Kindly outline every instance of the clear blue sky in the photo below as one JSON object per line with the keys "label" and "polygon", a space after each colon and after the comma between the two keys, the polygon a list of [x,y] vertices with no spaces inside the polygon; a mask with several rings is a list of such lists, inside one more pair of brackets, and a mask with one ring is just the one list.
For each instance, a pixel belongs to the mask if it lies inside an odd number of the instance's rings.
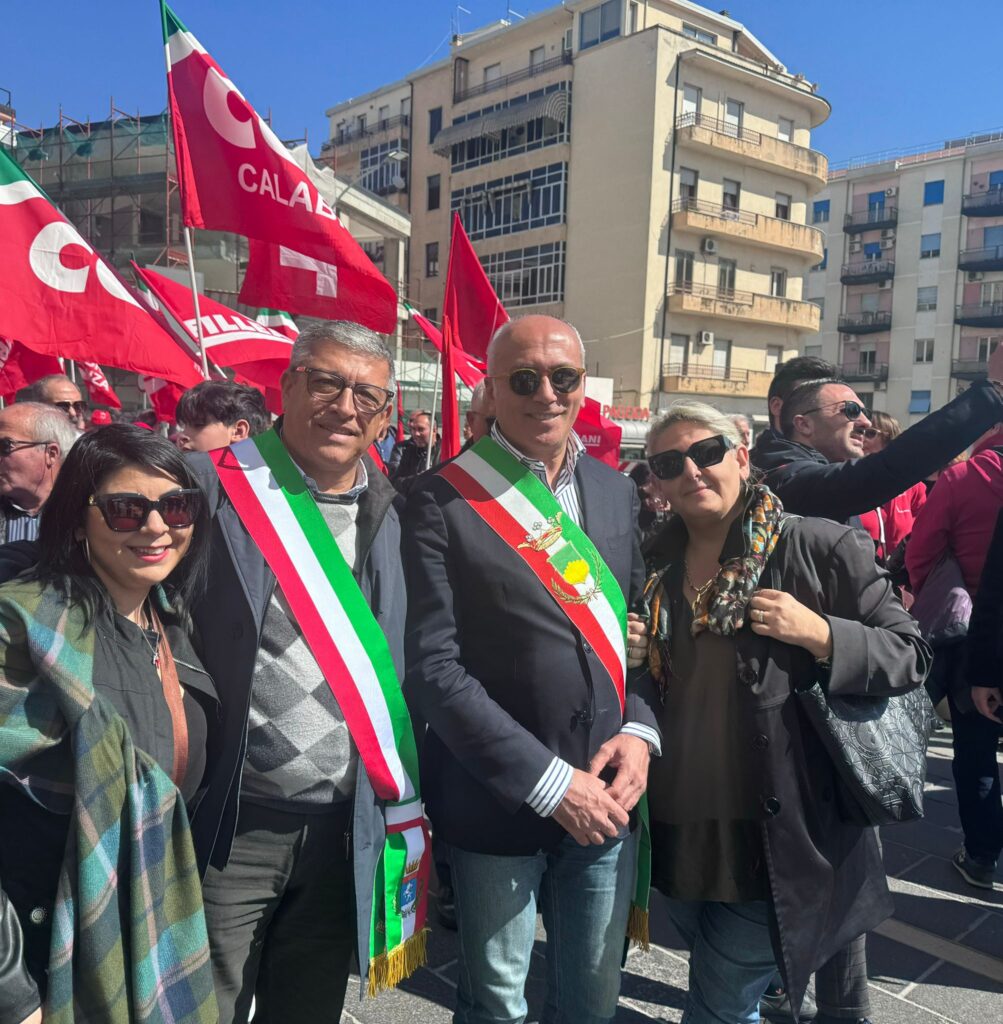
{"label": "clear blue sky", "polygon": [[[1003,125],[1003,105],[999,83],[1001,33],[996,2],[964,0],[724,0],[732,16],[747,25],[792,71],[802,71],[833,104],[833,116],[815,135],[812,143],[836,161],[878,150],[912,146]],[[324,108],[403,75],[420,64],[446,56],[455,4],[440,0],[242,0],[175,0],[175,11],[263,115],[271,109],[274,127],[283,138],[301,137],[308,130],[313,153],[328,134]],[[54,123],[61,103],[66,113],[78,119],[107,117],[110,97],[128,112],[156,113],[165,107],[163,55],[157,0],[1,0],[3,42],[0,46],[0,86],[11,91],[19,121],[32,125]],[[464,0],[460,28],[467,31],[505,15],[506,0]],[[513,8],[524,15],[551,6],[551,0],[524,0]]]}

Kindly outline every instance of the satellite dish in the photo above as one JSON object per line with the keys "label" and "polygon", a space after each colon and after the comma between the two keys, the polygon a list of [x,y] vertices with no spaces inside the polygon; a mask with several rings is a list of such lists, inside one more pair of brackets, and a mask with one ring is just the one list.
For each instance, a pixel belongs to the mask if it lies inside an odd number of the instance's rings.
{"label": "satellite dish", "polygon": [[398,173],[391,178],[391,182],[398,191],[404,190],[406,183],[405,178]]}

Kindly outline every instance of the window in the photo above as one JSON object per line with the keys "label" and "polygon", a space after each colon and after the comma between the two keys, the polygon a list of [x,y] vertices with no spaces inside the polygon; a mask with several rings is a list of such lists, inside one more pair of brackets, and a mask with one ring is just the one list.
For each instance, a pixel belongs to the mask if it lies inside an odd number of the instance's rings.
{"label": "window", "polygon": [[384,105],[379,107],[378,112],[378,119],[380,128],[384,128],[386,127],[390,117],[390,109],[389,105]]}
{"label": "window", "polygon": [[496,293],[506,307],[517,307],[564,301],[565,242],[558,242],[490,254],[482,259],[483,266]]}
{"label": "window", "polygon": [[717,35],[684,22],[682,28],[682,34],[687,37],[708,45],[717,46]]}
{"label": "window", "polygon": [[741,186],[740,182],[729,179],[723,179],[723,185],[722,206],[724,210],[738,210],[740,205]]}
{"label": "window", "polygon": [[778,365],[782,360],[783,354],[783,347],[779,345],[767,345],[766,350],[765,367],[765,371],[771,373],[775,373]]}
{"label": "window", "polygon": [[977,341],[977,357],[978,361],[983,363],[988,362],[989,356],[997,349],[999,342],[999,338],[981,337]]}
{"label": "window", "polygon": [[546,57],[546,47],[542,45],[531,49],[529,56],[529,67],[532,69],[537,67],[545,61]]}
{"label": "window", "polygon": [[807,357],[811,357],[822,358],[822,344],[815,344],[813,345],[804,345],[804,355]]}
{"label": "window", "polygon": [[483,81],[485,85],[498,81],[501,76],[501,63],[494,63],[483,68]]}
{"label": "window", "polygon": [[830,200],[824,200],[815,201],[813,205],[813,217],[812,222],[816,224],[829,222],[830,216]]}
{"label": "window", "polygon": [[770,295],[774,297],[786,298],[787,277],[787,273],[786,269],[773,267],[770,273]]}
{"label": "window", "polygon": [[908,410],[910,414],[922,414],[929,413],[931,408],[931,391],[927,390],[912,390],[911,394],[909,408]]}
{"label": "window", "polygon": [[403,190],[402,181],[406,178],[407,162],[403,160],[391,159],[390,154],[401,150],[401,140],[397,138],[361,150],[359,168],[360,174],[358,183],[364,188],[378,195],[386,195]]}
{"label": "window", "polygon": [[607,1],[581,13],[579,21],[579,49],[586,49],[620,35],[620,17],[621,5],[620,0],[605,0]]}
{"label": "window", "polygon": [[427,307],[424,311],[424,316],[429,320],[438,325],[438,316],[439,312],[437,307]]}
{"label": "window", "polygon": [[782,117],[778,117],[778,138],[782,141],[793,143],[794,124],[793,120]]}
{"label": "window", "polygon": [[824,271],[827,267],[828,250],[826,246],[823,250],[823,256],[822,261],[811,268],[812,271]]}
{"label": "window", "polygon": [[914,363],[931,363],[933,360],[934,346],[934,339],[931,338],[915,339],[914,358]]}
{"label": "window", "polygon": [[727,259],[719,259],[718,264],[718,292],[721,297],[730,297],[734,295],[736,278],[737,264],[735,260]]}
{"label": "window", "polygon": [[858,372],[865,374],[873,374],[876,370],[876,347],[872,344],[865,343],[861,345],[858,351]]}
{"label": "window", "polygon": [[775,215],[778,219],[789,220],[791,211],[791,195],[776,192],[775,197]]}
{"label": "window", "polygon": [[917,288],[917,311],[924,311],[935,310],[937,306],[937,285]]}
{"label": "window", "polygon": [[732,342],[729,340],[715,340],[713,345],[712,364],[716,375],[722,379],[727,379],[730,374],[730,368],[732,349]]}
{"label": "window", "polygon": [[860,307],[862,312],[867,313],[875,313],[879,311],[880,301],[880,294],[875,291],[862,294],[860,298]]}
{"label": "window", "polygon": [[872,262],[881,259],[882,248],[880,242],[868,242],[863,244],[863,256],[865,262]]}
{"label": "window", "polygon": [[820,311],[820,320],[824,319],[825,307],[825,298],[821,296],[811,299],[810,301],[817,305]]}
{"label": "window", "polygon": [[944,201],[944,180],[926,182],[924,186],[924,206],[937,205],[942,205]]}
{"label": "window", "polygon": [[692,251],[676,250],[675,257],[675,282],[677,290],[687,290],[692,287],[695,255]]}
{"label": "window", "polygon": [[431,144],[442,128],[442,122],[443,114],[442,107],[435,107],[428,110],[429,126],[429,144]]}
{"label": "window", "polygon": [[724,132],[737,138],[741,133],[742,124],[744,117],[744,103],[727,98],[725,106]]}
{"label": "window", "polygon": [[428,176],[427,181],[427,210],[431,211],[440,209],[441,187],[441,178],[439,174]]}
{"label": "window", "polygon": [[684,205],[690,200],[695,200],[697,197],[698,184],[699,176],[697,171],[689,168],[680,168],[680,195]]}
{"label": "window", "polygon": [[425,264],[425,276],[428,278],[437,277],[439,273],[439,242],[426,243],[425,251],[426,255]]}
{"label": "window", "polygon": [[367,118],[366,114],[361,114],[356,117],[357,134],[361,136],[365,133],[367,125]]}
{"label": "window", "polygon": [[921,247],[920,258],[931,258],[940,256],[941,240],[941,233],[936,233],[926,234],[921,236]]}
{"label": "window", "polygon": [[634,34],[638,29],[638,22],[639,4],[636,0],[632,0],[629,5],[629,33]]}
{"label": "window", "polygon": [[669,366],[670,372],[678,373],[684,375],[688,372],[689,335],[673,333],[670,339],[670,353]]}
{"label": "window", "polygon": [[468,236],[473,240],[501,236],[536,228],[565,223],[566,213],[568,168],[566,163],[556,163],[451,191],[451,210],[459,214]]}
{"label": "window", "polygon": [[886,196],[884,191],[879,190],[868,194],[868,210],[871,214],[871,220],[877,219],[884,209]]}
{"label": "window", "polygon": [[684,83],[683,90],[683,102],[682,111],[683,115],[693,115],[695,119],[699,119],[702,95],[702,90],[694,85]]}
{"label": "window", "polygon": [[409,96],[401,99],[400,102],[400,114],[402,118],[409,118],[411,111],[411,99]]}

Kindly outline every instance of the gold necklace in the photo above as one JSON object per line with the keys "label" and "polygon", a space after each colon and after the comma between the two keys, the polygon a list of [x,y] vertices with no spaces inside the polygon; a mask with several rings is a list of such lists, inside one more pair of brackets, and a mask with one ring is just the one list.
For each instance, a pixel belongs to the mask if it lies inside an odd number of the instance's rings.
{"label": "gold necklace", "polygon": [[709,578],[702,586],[698,587],[694,584],[690,577],[688,570],[688,565],[684,558],[684,575],[686,583],[695,594],[695,598],[691,603],[691,609],[694,616],[697,616],[697,607],[702,601],[704,597],[716,580],[716,573]]}

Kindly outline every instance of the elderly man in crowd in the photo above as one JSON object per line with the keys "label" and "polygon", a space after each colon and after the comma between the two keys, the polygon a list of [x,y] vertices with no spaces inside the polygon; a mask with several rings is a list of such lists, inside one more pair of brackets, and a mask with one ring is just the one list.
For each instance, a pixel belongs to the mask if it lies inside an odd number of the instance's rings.
{"label": "elderly man in crowd", "polygon": [[48,405],[34,402],[19,402],[0,411],[0,544],[22,541],[33,541],[37,538],[40,516],[64,459],[78,435],[65,416]]}
{"label": "elderly man in crowd", "polygon": [[389,421],[395,393],[393,357],[383,337],[354,323],[311,324],[296,339],[281,386],[285,413],[272,429],[215,451],[189,456],[209,497],[214,519],[210,584],[192,615],[202,639],[201,656],[222,700],[220,788],[208,779],[208,793],[193,817],[192,833],[215,842],[203,890],[217,996],[222,1024],[246,1023],[254,998],[256,1022],[309,1021],[313,1024],[339,1024],[353,953],[370,992],[394,984],[422,962],[427,867],[413,732],[400,689],[406,603],[395,490],[365,453]]}
{"label": "elderly man in crowd", "polygon": [[482,380],[473,388],[470,404],[465,414],[464,437],[466,446],[474,444],[482,437],[489,433],[494,421],[494,408],[492,398],[488,395],[486,380]]}
{"label": "elderly man in crowd", "polygon": [[80,432],[86,429],[86,414],[89,407],[76,384],[65,374],[53,374],[41,378],[22,390],[17,397],[18,402],[35,402],[56,407],[62,410],[75,428]]}
{"label": "elderly man in crowd", "polygon": [[[397,445],[392,452],[388,468],[390,477],[397,490],[404,494],[409,493],[417,478],[429,468],[438,465],[440,443],[431,413],[420,408],[412,413],[408,422],[409,437]],[[429,461],[429,446],[431,446],[431,458]]]}
{"label": "elderly man in crowd", "polygon": [[406,509],[404,555],[409,587],[406,694],[414,710],[429,724],[423,750],[423,775],[433,827],[449,847],[461,952],[457,1024],[520,1021],[526,1016],[525,986],[533,945],[538,904],[547,930],[548,992],[544,1021],[606,1022],[613,1018],[618,997],[620,960],[629,916],[642,929],[644,899],[635,890],[634,808],[646,785],[649,756],[659,745],[650,676],[641,684],[625,677],[627,607],[643,586],[643,566],[637,533],[638,497],[633,483],[587,454],[572,428],[584,397],[584,350],[574,327],[550,316],[527,316],[502,326],[488,348],[488,388],[497,416],[490,435],[416,484]]}

